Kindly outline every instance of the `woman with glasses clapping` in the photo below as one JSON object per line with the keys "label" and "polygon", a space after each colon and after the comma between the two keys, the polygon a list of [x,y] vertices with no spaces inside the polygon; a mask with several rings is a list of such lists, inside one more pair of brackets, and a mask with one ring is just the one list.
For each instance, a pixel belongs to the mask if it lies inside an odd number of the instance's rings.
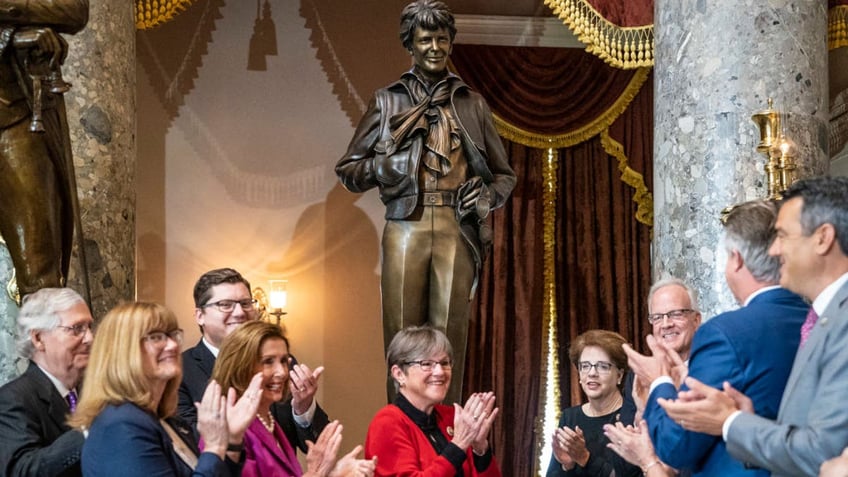
{"label": "woman with glasses clapping", "polygon": [[234,388],[238,395],[247,390],[251,377],[257,373],[261,376],[260,399],[258,409],[244,436],[245,460],[241,476],[249,477],[372,477],[375,462],[356,458],[363,448],[357,445],[352,451],[337,460],[337,455],[342,439],[342,426],[336,421],[329,423],[318,437],[315,443],[308,442],[309,450],[306,456],[306,471],[302,470],[294,450],[280,425],[273,419],[270,405],[285,398],[289,391],[294,391],[296,386],[290,378],[291,359],[289,352],[289,344],[280,327],[263,321],[250,321],[241,325],[223,340],[211,377],[223,386]]}
{"label": "woman with glasses clapping", "polygon": [[387,364],[398,393],[393,403],[379,410],[369,426],[366,441],[366,458],[377,457],[377,476],[397,476],[426,475],[432,477],[472,476],[489,477],[500,477],[501,473],[489,446],[488,435],[499,410],[494,407],[495,397],[492,392],[472,394],[463,406],[455,404],[451,407],[442,404],[451,382],[452,348],[444,332],[428,327],[407,327],[396,334],[387,349]]}
{"label": "woman with glasses clapping", "polygon": [[211,381],[198,407],[198,432],[206,443],[206,451],[199,453],[197,438],[191,428],[174,416],[177,406],[177,391],[182,375],[180,348],[182,332],[173,313],[159,304],[136,302],[119,305],[108,313],[99,325],[93,343],[82,396],[70,423],[88,434],[82,450],[82,472],[87,476],[149,477],[154,476],[220,476],[239,475],[242,441],[245,430],[256,414],[260,376],[254,377],[246,394],[253,397],[236,401],[232,390],[224,397],[217,383]]}
{"label": "woman with glasses clapping", "polygon": [[640,468],[628,463],[607,447],[607,440],[603,432],[603,425],[619,422],[619,414],[623,401],[621,387],[627,365],[627,359],[622,347],[626,340],[617,333],[601,330],[590,330],[576,337],[572,342],[568,356],[577,369],[581,386],[588,399],[588,403],[564,409],[558,427],[553,436],[553,454],[546,477],[580,476],[607,477],[613,475],[620,477],[637,476],[641,474]]}

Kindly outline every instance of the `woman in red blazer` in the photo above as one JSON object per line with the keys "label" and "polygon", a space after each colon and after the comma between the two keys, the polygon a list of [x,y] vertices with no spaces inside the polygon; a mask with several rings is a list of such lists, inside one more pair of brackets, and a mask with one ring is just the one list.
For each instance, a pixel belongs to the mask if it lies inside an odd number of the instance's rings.
{"label": "woman in red blazer", "polygon": [[377,458],[376,476],[481,477],[500,477],[501,473],[489,446],[488,435],[498,411],[494,406],[495,396],[491,392],[473,394],[463,407],[457,404],[450,406],[442,405],[451,381],[452,346],[443,332],[429,327],[407,327],[396,334],[387,350],[387,363],[398,393],[394,402],[379,411],[370,424],[366,439],[366,459]]}

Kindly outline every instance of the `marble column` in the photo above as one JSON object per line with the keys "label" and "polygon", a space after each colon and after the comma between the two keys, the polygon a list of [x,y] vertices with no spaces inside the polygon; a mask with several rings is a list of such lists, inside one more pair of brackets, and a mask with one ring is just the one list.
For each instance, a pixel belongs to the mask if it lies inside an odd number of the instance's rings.
{"label": "marble column", "polygon": [[826,35],[826,3],[819,0],[656,0],[655,5],[655,81],[654,212],[653,279],[671,275],[686,280],[698,290],[705,318],[737,306],[724,281],[724,254],[721,244],[720,211],[726,206],[767,195],[764,168],[765,156],[755,151],[760,135],[750,115],[767,107],[767,98],[774,98],[774,107],[785,114],[785,134],[798,144],[799,177],[824,174],[828,167],[828,79]]}
{"label": "marble column", "polygon": [[[68,38],[69,54],[63,69],[64,79],[73,85],[65,97],[81,212],[89,287],[86,291],[79,243],[76,239],[68,285],[85,297],[90,294],[95,318],[100,318],[110,308],[120,301],[134,299],[135,197],[134,176],[136,152],[135,137],[135,32],[133,2],[114,2],[90,1],[90,21],[82,32]],[[12,273],[11,260],[5,247],[0,245],[0,371],[0,384],[14,377],[18,361],[14,341],[17,307],[6,294],[6,287]]]}

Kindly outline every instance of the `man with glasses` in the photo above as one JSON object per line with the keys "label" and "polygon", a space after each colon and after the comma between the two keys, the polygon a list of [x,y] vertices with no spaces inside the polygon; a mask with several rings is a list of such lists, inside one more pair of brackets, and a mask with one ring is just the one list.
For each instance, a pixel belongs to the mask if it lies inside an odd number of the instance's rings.
{"label": "man with glasses", "polygon": [[66,416],[75,410],[84,371],[88,364],[90,347],[93,339],[92,317],[86,302],[74,291],[67,288],[44,288],[27,296],[17,317],[17,345],[20,356],[29,360],[29,365],[23,374],[0,388],[0,476],[81,476],[80,455],[84,439],[83,434],[66,425]]}
{"label": "man with glasses", "polygon": [[[649,291],[648,298],[648,320],[652,327],[652,335],[654,340],[661,342],[669,349],[674,350],[683,361],[688,360],[693,336],[701,321],[701,315],[698,309],[697,297],[695,291],[679,278],[666,278],[654,283]],[[632,371],[627,373],[623,389],[624,397],[624,402],[621,409],[621,422],[628,424],[634,423],[637,417],[637,407],[632,395],[634,376]],[[642,382],[643,387],[651,384]]]}
{"label": "man with glasses", "polygon": [[[845,402],[848,391],[848,177],[823,177],[798,181],[785,191],[775,225],[776,235],[769,253],[780,261],[781,285],[813,301],[808,316],[800,330],[801,340],[776,418],[762,413],[761,397],[725,387],[723,391],[691,378],[686,381],[693,391],[682,395],[686,400],[662,401],[667,413],[685,428],[723,437],[730,454],[741,461],[766,469],[776,476],[816,476],[823,462],[840,454],[848,443],[848,413]],[[771,344],[767,355],[774,356],[787,351]],[[768,336],[761,336],[746,345],[759,346],[754,341],[767,342]],[[739,391],[749,395],[748,400]]]}
{"label": "man with glasses", "polygon": [[[197,424],[197,413],[194,402],[200,402],[211,375],[219,349],[225,337],[243,323],[256,318],[256,301],[252,298],[250,284],[239,272],[230,268],[210,270],[200,277],[194,287],[195,317],[202,334],[200,342],[183,353],[183,376],[179,391],[178,414],[195,428]],[[293,447],[298,447],[305,453],[308,449],[305,441],[315,441],[329,421],[325,412],[318,406],[315,397],[318,388],[317,381],[324,368],[320,367],[313,371],[304,365],[293,363],[290,372],[292,395],[291,399],[272,405],[271,412],[282,428]]]}
{"label": "man with glasses", "polygon": [[[689,375],[714,388],[720,388],[726,382],[755,398],[758,413],[771,418],[775,417],[800,339],[799,331],[807,313],[808,306],[800,296],[780,287],[780,260],[767,254],[775,235],[773,226],[777,215],[777,206],[770,200],[755,200],[735,206],[723,220],[724,228],[723,246],[727,255],[725,277],[732,294],[742,306],[736,310],[720,314],[703,324],[694,335],[689,362]],[[677,469],[687,469],[694,475],[769,476],[766,470],[748,468],[728,454],[725,444],[719,437],[685,430],[668,416],[657,400],[677,398],[678,389],[670,376],[665,341],[649,340],[654,355],[647,358],[628,348],[629,362],[641,381],[652,384],[644,415],[657,456],[665,463]],[[654,314],[650,319],[666,321],[671,318]]]}

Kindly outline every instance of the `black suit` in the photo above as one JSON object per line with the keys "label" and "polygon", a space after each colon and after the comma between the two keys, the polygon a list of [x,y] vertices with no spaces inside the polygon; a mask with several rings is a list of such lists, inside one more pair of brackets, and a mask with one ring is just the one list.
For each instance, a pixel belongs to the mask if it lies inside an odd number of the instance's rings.
{"label": "black suit", "polygon": [[69,409],[68,404],[47,376],[31,361],[28,369],[19,377],[0,387],[0,476],[81,476],[80,457],[84,439],[81,433],[70,428],[65,422]]}
{"label": "black suit", "polygon": [[[178,414],[194,428],[197,424],[197,415],[194,403],[201,401],[205,389],[210,379],[215,362],[215,357],[208,348],[201,340],[196,346],[183,352],[183,375],[179,390]],[[298,426],[294,420],[290,399],[283,402],[274,403],[271,407],[271,411],[276,421],[280,425],[293,447],[297,447],[306,453],[308,449],[306,445],[307,440],[315,442],[319,434],[329,422],[327,414],[316,404],[316,409],[311,425],[306,428]]]}

